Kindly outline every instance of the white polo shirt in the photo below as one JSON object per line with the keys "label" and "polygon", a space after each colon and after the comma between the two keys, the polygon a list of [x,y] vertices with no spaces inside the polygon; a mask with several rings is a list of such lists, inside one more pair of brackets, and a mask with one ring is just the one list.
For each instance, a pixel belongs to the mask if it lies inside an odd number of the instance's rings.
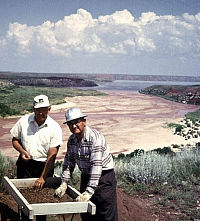
{"label": "white polo shirt", "polygon": [[47,160],[47,155],[50,147],[56,147],[62,144],[62,130],[58,123],[49,116],[47,116],[47,118],[45,122],[40,126],[39,127],[34,118],[35,114],[33,113],[24,116],[20,118],[10,131],[12,135],[12,136],[21,141],[23,148],[31,155],[33,160],[46,162],[45,161]]}

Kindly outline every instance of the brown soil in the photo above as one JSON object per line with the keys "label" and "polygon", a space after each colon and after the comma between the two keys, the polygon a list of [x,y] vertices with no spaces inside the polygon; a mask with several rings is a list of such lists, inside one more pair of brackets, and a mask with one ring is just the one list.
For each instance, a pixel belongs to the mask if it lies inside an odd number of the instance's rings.
{"label": "brown soil", "polygon": [[66,194],[61,198],[54,196],[55,190],[56,189],[48,188],[44,188],[38,191],[33,188],[27,188],[25,189],[19,189],[20,192],[24,197],[30,204],[43,203],[52,203],[67,202],[71,202],[73,201],[71,197],[70,196]]}
{"label": "brown soil", "polygon": [[[117,188],[118,204],[118,213],[119,221],[154,221],[152,220],[166,221],[174,219],[180,217],[180,214],[176,214],[168,209],[160,209],[153,205],[154,199],[152,196],[146,197],[135,195],[137,196],[130,196],[125,193],[121,189]],[[11,220],[19,220],[17,213],[18,209],[18,206],[15,200],[8,194],[0,193],[0,212],[1,216],[0,220],[4,221]],[[46,188],[42,190],[37,192],[34,190],[29,191],[25,190],[20,190],[24,197],[31,203],[37,203],[58,202],[58,199],[53,196],[55,190]],[[52,216],[47,218],[47,221],[71,220],[71,214],[67,214],[63,219],[63,216],[59,215]],[[72,199],[66,195],[61,201],[71,201]],[[80,221],[80,217],[77,213],[74,217],[73,221]]]}

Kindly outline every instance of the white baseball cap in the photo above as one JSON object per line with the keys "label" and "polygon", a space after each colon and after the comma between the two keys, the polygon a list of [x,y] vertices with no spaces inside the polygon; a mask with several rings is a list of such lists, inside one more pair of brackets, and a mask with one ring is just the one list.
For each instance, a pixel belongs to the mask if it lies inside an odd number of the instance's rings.
{"label": "white baseball cap", "polygon": [[84,115],[80,109],[81,108],[73,107],[69,109],[68,109],[65,114],[66,122],[62,123],[65,124],[70,121],[81,118],[86,117],[88,116],[86,115]]}
{"label": "white baseball cap", "polygon": [[33,107],[36,108],[49,107],[50,105],[48,98],[46,95],[39,95],[34,98]]}

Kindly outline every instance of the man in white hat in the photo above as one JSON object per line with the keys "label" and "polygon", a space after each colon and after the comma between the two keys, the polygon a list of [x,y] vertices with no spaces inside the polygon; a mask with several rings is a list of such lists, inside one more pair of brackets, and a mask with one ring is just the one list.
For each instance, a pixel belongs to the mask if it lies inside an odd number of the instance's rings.
{"label": "man in white hat", "polygon": [[55,193],[58,197],[62,197],[65,193],[67,188],[67,184],[72,174],[76,163],[81,171],[81,184],[80,191],[82,194],[75,199],[79,202],[87,201],[91,200],[96,206],[96,214],[92,216],[93,215],[87,214],[81,214],[82,221],[88,221],[92,220],[99,221],[118,221],[117,208],[116,185],[116,180],[114,170],[113,159],[110,153],[110,149],[103,135],[96,130],[91,128],[86,125],[86,115],[84,115],[80,109],[76,107],[71,107],[73,108],[68,109],[65,115],[66,119],[66,123],[72,133],[68,140],[67,147],[67,151],[64,160],[63,169],[61,179],[61,185],[56,189]]}
{"label": "man in white hat", "polygon": [[20,153],[19,157],[17,161],[17,178],[38,178],[35,182],[35,187],[40,190],[43,186],[47,177],[53,176],[54,170],[54,164],[58,150],[62,142],[62,132],[61,128],[57,122],[55,121],[48,115],[51,108],[48,97],[44,95],[39,95],[34,98],[33,105],[33,109],[34,113],[28,114],[20,118],[10,131],[13,137],[12,140],[13,147]]}

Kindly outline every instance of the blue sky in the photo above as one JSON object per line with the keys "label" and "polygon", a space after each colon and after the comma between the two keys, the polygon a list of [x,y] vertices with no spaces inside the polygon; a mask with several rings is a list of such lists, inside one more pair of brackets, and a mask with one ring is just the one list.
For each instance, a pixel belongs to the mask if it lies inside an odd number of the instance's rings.
{"label": "blue sky", "polygon": [[125,74],[182,75],[195,76],[200,76],[200,0],[97,0],[0,0],[0,71],[39,72],[76,73],[102,73]]}

